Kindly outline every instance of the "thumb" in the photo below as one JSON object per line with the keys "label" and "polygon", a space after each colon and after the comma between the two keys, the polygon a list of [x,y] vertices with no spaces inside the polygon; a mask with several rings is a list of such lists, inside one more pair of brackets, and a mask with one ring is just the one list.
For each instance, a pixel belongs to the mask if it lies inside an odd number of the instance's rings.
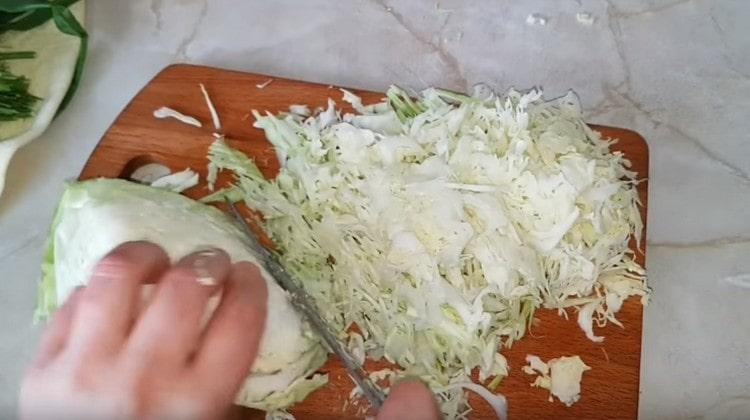
{"label": "thumb", "polygon": [[443,419],[432,393],[427,386],[420,381],[415,379],[406,379],[395,384],[377,415],[376,420],[398,420],[402,419],[419,420],[434,420]]}

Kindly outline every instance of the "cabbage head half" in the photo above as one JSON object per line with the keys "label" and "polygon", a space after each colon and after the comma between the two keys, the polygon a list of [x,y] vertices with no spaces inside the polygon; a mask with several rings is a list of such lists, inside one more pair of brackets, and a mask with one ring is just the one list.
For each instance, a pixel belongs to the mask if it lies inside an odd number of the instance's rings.
{"label": "cabbage head half", "polygon": [[[234,261],[256,261],[246,244],[243,233],[218,209],[195,201],[174,192],[116,179],[97,179],[70,184],[64,193],[54,218],[43,267],[43,276],[36,315],[37,319],[48,318],[77,286],[86,284],[97,261],[122,242],[141,240],[149,241],[162,247],[173,262],[199,248],[210,246],[225,250]],[[236,400],[241,405],[266,410],[283,409],[305,398],[308,393],[328,382],[325,375],[311,375],[327,360],[327,353],[290,304],[286,294],[272,279],[268,273],[261,270],[268,287],[268,310],[266,330],[274,332],[263,336],[257,358]]]}

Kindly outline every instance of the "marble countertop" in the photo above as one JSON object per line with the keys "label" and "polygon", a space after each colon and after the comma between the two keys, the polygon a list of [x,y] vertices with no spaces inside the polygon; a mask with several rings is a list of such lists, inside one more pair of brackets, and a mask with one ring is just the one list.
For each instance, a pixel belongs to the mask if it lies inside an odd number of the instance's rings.
{"label": "marble countertop", "polygon": [[[392,83],[417,88],[436,85],[463,91],[480,81],[499,88],[543,86],[548,97],[558,96],[571,88],[580,94],[589,122],[631,128],[647,138],[651,153],[648,248],[648,268],[654,297],[645,312],[640,413],[642,418],[750,417],[750,318],[746,312],[750,301],[750,124],[750,2],[694,0],[542,1],[414,1],[380,0],[332,1],[152,0],[89,0],[86,21],[92,38],[86,72],[77,97],[42,137],[20,151],[11,164],[5,193],[0,201],[0,265],[3,269],[0,306],[0,412],[13,411],[19,378],[35,347],[39,329],[31,325],[43,245],[52,213],[66,179],[74,178],[102,134],[134,94],[159,70],[173,62],[198,63],[333,84],[380,90]],[[578,12],[589,12],[595,21],[588,26],[575,19]],[[547,24],[527,24],[527,16],[536,12]]]}

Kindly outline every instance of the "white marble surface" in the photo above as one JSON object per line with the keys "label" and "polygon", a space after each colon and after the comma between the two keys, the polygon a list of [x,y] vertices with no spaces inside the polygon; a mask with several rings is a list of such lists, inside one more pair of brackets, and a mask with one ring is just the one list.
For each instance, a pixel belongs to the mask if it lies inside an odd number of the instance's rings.
{"label": "white marble surface", "polygon": [[[654,295],[645,317],[640,413],[642,418],[750,417],[750,320],[747,310],[750,299],[750,89],[750,1],[653,1],[450,1],[361,0],[355,1],[89,0],[87,22],[92,40],[85,79],[75,100],[42,137],[18,153],[10,168],[7,189],[0,202],[0,266],[3,270],[0,297],[0,413],[11,413],[14,407],[18,379],[35,346],[38,332],[31,324],[40,261],[48,224],[65,179],[73,178],[104,131],[128,101],[159,69],[172,62],[200,63],[341,85],[383,90],[392,82],[416,88],[434,85],[463,90],[479,81],[501,87],[542,85],[551,97],[571,88],[579,92],[591,122],[627,127],[640,132],[649,142],[651,153],[648,264]],[[527,26],[526,17],[535,11],[548,19],[545,26]],[[576,12],[590,12],[596,20],[590,27],[576,22]]]}

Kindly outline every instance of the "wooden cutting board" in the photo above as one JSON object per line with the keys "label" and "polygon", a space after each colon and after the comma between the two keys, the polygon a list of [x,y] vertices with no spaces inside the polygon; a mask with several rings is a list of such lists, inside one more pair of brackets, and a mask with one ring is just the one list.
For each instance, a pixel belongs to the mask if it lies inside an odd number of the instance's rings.
{"label": "wooden cutting board", "polygon": [[[312,108],[325,105],[329,97],[344,105],[339,89],[331,86],[206,67],[180,64],[167,67],[142,89],[119,116],[100,141],[80,174],[80,179],[99,177],[125,177],[137,167],[149,162],[160,162],[175,170],[194,168],[205,180],[207,147],[213,142],[211,118],[198,84],[205,85],[218,111],[229,144],[254,158],[266,176],[273,177],[278,170],[278,164],[271,146],[261,131],[252,127],[251,110],[278,112],[287,110],[290,104],[308,104]],[[595,332],[606,337],[602,344],[588,341],[575,322],[575,311],[568,311],[571,319],[567,320],[552,311],[538,310],[533,329],[522,340],[503,350],[512,371],[497,390],[507,396],[510,418],[566,419],[579,418],[633,418],[637,417],[641,344],[642,308],[637,299],[631,298],[624,305],[618,316],[625,328],[610,325]],[[529,386],[533,378],[521,372],[526,354],[536,354],[544,360],[567,355],[578,355],[593,369],[583,375],[581,400],[569,408],[557,401],[548,403],[548,391]],[[363,417],[355,409],[341,410],[353,386],[342,366],[334,357],[320,370],[329,373],[330,384],[312,394],[291,411],[300,419]],[[638,185],[645,225],[647,196],[648,152],[646,141],[635,132],[619,128],[595,126],[605,137],[620,139],[613,148],[624,152],[643,181]],[[203,128],[192,127],[171,119],[157,120],[152,115],[154,110],[162,106],[168,106],[202,120]],[[469,400],[475,409],[471,418],[493,418],[490,407],[473,394]],[[380,100],[384,94],[353,89],[367,103]],[[208,193],[206,186],[202,184],[185,193],[196,199]],[[263,418],[259,411],[244,411],[236,413],[246,418]],[[636,250],[638,263],[645,264],[645,254]],[[368,363],[368,367],[381,368],[384,363]],[[263,88],[256,86],[273,79]]]}

